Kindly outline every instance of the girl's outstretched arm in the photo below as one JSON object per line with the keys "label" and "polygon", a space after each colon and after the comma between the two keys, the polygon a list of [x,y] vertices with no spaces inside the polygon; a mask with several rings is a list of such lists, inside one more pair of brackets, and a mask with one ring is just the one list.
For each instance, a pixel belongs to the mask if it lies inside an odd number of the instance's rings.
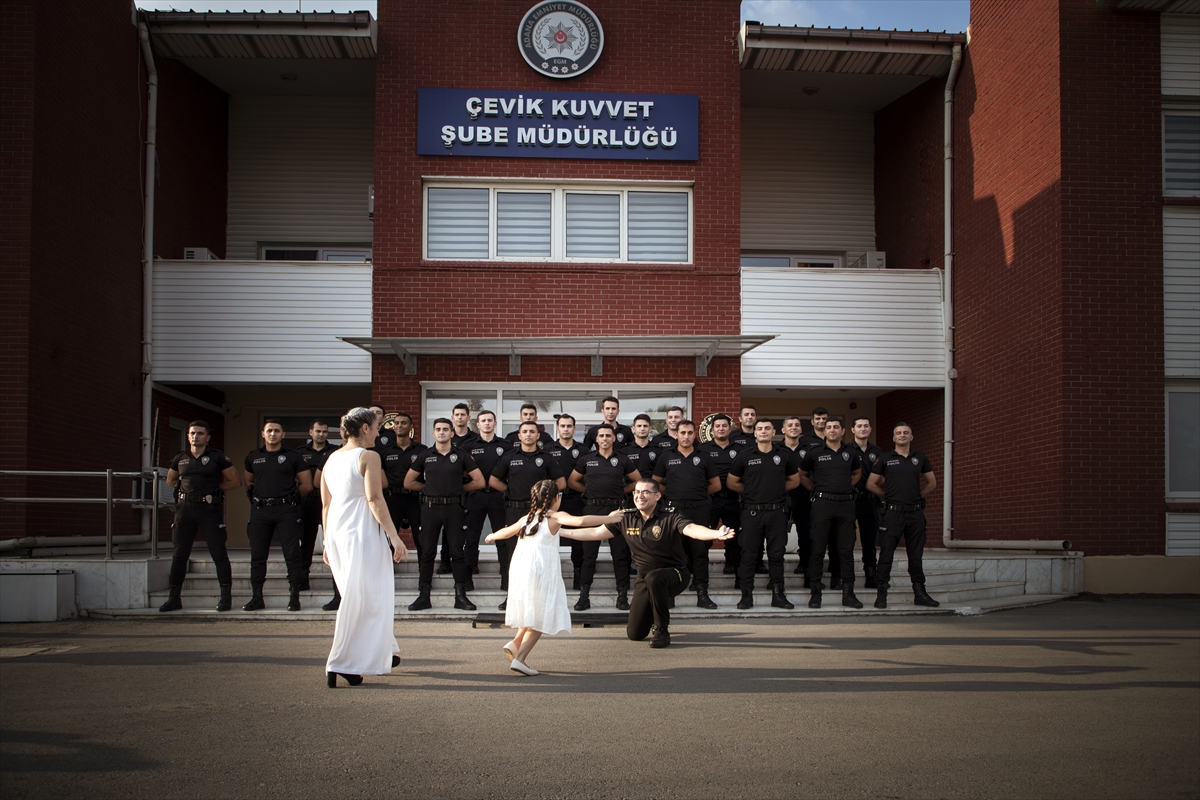
{"label": "girl's outstretched arm", "polygon": [[528,515],[526,515],[512,524],[490,534],[484,539],[485,543],[492,543],[497,540],[509,538],[518,534],[526,522]]}

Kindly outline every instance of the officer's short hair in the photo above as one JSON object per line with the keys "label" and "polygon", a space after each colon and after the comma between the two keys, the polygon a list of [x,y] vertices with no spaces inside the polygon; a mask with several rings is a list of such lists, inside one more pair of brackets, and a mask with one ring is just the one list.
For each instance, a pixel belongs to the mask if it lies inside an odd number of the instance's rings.
{"label": "officer's short hair", "polygon": [[367,408],[379,408],[385,415],[387,412],[385,406],[378,402],[373,401]]}
{"label": "officer's short hair", "polygon": [[269,424],[278,424],[282,428],[284,428],[282,421],[278,418],[272,418],[265,418],[263,422],[262,429],[263,431]]}
{"label": "officer's short hair", "polygon": [[315,419],[310,422],[309,429],[311,431],[318,425],[326,425],[328,428],[328,424],[325,420],[319,419]]}
{"label": "officer's short hair", "polygon": [[188,424],[188,429],[195,427],[203,428],[206,434],[211,434],[211,427],[206,421],[202,420],[194,420]]}
{"label": "officer's short hair", "polygon": [[804,421],[800,416],[796,415],[791,415],[786,417],[783,421],[784,424],[792,420],[796,420],[802,422]]}
{"label": "officer's short hair", "polygon": [[465,403],[458,403],[453,407],[452,411],[457,411],[461,409],[468,412],[469,415],[470,410],[469,406]]}
{"label": "officer's short hair", "polygon": [[643,413],[636,416],[633,421],[635,424],[639,421],[646,421],[648,424],[653,425],[653,422],[649,415]]}
{"label": "officer's short hair", "polygon": [[679,406],[673,406],[668,409],[668,413],[672,412],[677,411],[681,413],[685,413],[685,409]]}
{"label": "officer's short hair", "polygon": [[868,416],[862,415],[858,415],[853,420],[853,425],[857,425],[857,421],[864,420],[871,424],[871,420]]}
{"label": "officer's short hair", "polygon": [[611,402],[615,404],[619,407],[621,405],[617,397],[609,396],[602,399],[601,404],[601,408],[606,403]]}
{"label": "officer's short hair", "polygon": [[680,421],[677,427],[682,427],[686,426],[691,427],[693,430],[697,427],[694,421],[689,419],[685,419]]}
{"label": "officer's short hair", "polygon": [[601,423],[591,428],[591,430],[597,432],[600,430],[607,430],[613,433],[615,438],[615,431],[614,427],[610,424],[606,423]]}
{"label": "officer's short hair", "polygon": [[910,424],[904,421],[900,421],[895,423],[893,427],[893,433],[900,427],[905,427],[909,428],[910,432],[913,432],[915,437],[915,432]]}
{"label": "officer's short hair", "polygon": [[482,418],[485,414],[495,418],[495,412],[486,409],[480,411],[477,416],[476,419]]}
{"label": "officer's short hair", "polygon": [[576,423],[576,419],[572,415],[563,413],[565,414],[558,415],[557,420],[560,421],[563,419],[567,419],[571,421],[572,425]]}
{"label": "officer's short hair", "polygon": [[844,418],[838,415],[832,415],[827,418],[826,423],[833,422],[837,422],[841,427],[845,428]]}
{"label": "officer's short hair", "polygon": [[398,418],[404,418],[408,420],[411,426],[413,419],[411,415],[404,412],[398,412],[394,414],[393,421]]}
{"label": "officer's short hair", "polygon": [[812,416],[821,415],[828,415],[828,410],[823,407],[819,406],[814,408],[812,412]]}
{"label": "officer's short hair", "polygon": [[522,429],[526,426],[532,426],[540,432],[539,424],[531,420],[521,421],[518,431]]}
{"label": "officer's short hair", "polygon": [[526,402],[521,405],[520,409],[523,413],[526,409],[531,409],[535,411],[538,410],[536,405],[532,403]]}
{"label": "officer's short hair", "polygon": [[449,418],[443,417],[438,417],[433,422],[433,426],[435,429],[437,425],[443,423],[453,428],[453,423]]}
{"label": "officer's short hair", "polygon": [[714,423],[719,420],[723,420],[732,425],[733,421],[731,417],[723,413],[718,413],[712,416],[712,422]]}
{"label": "officer's short hair", "polygon": [[742,404],[739,410],[742,411],[749,409],[757,413],[757,410],[755,406],[751,404]]}

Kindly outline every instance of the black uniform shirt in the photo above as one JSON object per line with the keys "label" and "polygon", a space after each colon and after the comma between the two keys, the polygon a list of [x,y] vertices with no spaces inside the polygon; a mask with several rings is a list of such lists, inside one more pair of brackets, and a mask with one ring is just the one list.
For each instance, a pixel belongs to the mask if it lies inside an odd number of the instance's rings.
{"label": "black uniform shirt", "polygon": [[700,445],[696,449],[703,449],[710,461],[714,466],[721,483],[722,489],[726,489],[726,479],[734,459],[744,448],[730,440],[726,446],[722,446],[714,440]]}
{"label": "black uniform shirt", "polygon": [[688,501],[706,500],[708,496],[707,490],[709,479],[718,476],[717,468],[706,453],[698,448],[693,448],[692,452],[686,456],[677,449],[673,449],[658,457],[653,474],[655,478],[662,478],[664,482],[664,497],[669,500]]}
{"label": "black uniform shirt", "polygon": [[[540,431],[537,442],[539,449],[551,444],[556,440],[545,431]],[[519,449],[521,445],[520,446],[519,427],[518,430],[509,433],[505,438],[508,441],[513,445],[514,449]]]}
{"label": "black uniform shirt", "polygon": [[685,557],[682,530],[692,522],[676,512],[668,512],[660,502],[649,519],[644,519],[637,509],[626,511],[620,523],[609,523],[605,526],[614,536],[623,535],[640,575],[645,575],[651,570],[663,568],[683,569],[689,560]]}
{"label": "black uniform shirt", "polygon": [[504,454],[513,448],[507,440],[494,436],[491,441],[486,441],[477,435],[468,441],[464,448],[474,460],[481,471],[486,483],[497,463]]}
{"label": "black uniform shirt", "polygon": [[532,488],[539,480],[556,480],[563,476],[556,460],[539,450],[529,453],[518,447],[502,455],[491,474],[507,485],[505,497],[508,501],[529,502]]}
{"label": "black uniform shirt", "polygon": [[262,498],[282,497],[291,494],[296,487],[296,476],[307,469],[303,458],[299,452],[284,448],[271,452],[262,447],[247,454],[244,465],[246,472],[253,475],[253,493],[255,497]]}
{"label": "black uniform shirt", "polygon": [[824,438],[814,432],[801,434],[800,441],[800,449],[807,450],[819,445],[823,445],[825,442]]}
{"label": "black uniform shirt", "polygon": [[452,447],[448,453],[442,454],[433,446],[419,452],[413,460],[410,468],[420,474],[418,480],[426,485],[421,494],[428,497],[449,497],[462,494],[464,481],[468,474],[478,468],[476,463],[469,454]]}
{"label": "black uniform shirt", "polygon": [[233,466],[232,462],[220,451],[207,447],[198,458],[193,456],[190,449],[180,451],[173,459],[169,468],[179,474],[178,490],[183,493],[210,495],[216,495],[223,479],[221,472]]}
{"label": "black uniform shirt", "polygon": [[456,433],[452,434],[451,443],[453,447],[469,451],[469,447],[472,441],[478,437],[478,433],[468,429],[467,434],[461,436]]}
{"label": "black uniform shirt", "polygon": [[677,444],[677,438],[671,436],[669,432],[665,430],[650,439],[650,446],[662,450],[674,449]]}
{"label": "black uniform shirt", "polygon": [[[615,438],[613,449],[619,451],[627,445],[634,441],[634,437],[631,427],[621,424],[613,425]],[[584,446],[586,450],[591,450],[595,449],[595,443],[598,426],[592,426],[587,432],[584,439]]]}
{"label": "black uniform shirt", "polygon": [[619,451],[628,458],[630,462],[643,478],[649,479],[653,475],[655,463],[663,452],[648,440],[646,447],[639,447],[634,440]]}
{"label": "black uniform shirt", "polygon": [[741,451],[734,459],[729,473],[742,479],[744,486],[742,496],[744,503],[757,504],[783,504],[786,499],[786,482],[789,477],[796,474],[798,470],[792,451],[785,447],[775,447],[769,452],[763,453],[756,447]]}
{"label": "black uniform shirt", "polygon": [[394,430],[381,428],[371,449],[383,455],[387,448],[395,444],[397,438]]}
{"label": "black uniform shirt", "polygon": [[[785,441],[779,445],[783,449],[788,450],[792,452],[794,461],[798,465],[801,463],[811,445],[806,446],[802,440],[799,440],[797,448],[793,449]],[[793,503],[798,502],[808,502],[809,498],[809,490],[802,485],[790,491],[789,496],[793,499]]]}
{"label": "black uniform shirt", "polygon": [[[543,452],[548,455],[556,461],[563,476],[568,477],[574,469],[577,459],[587,451],[580,442],[572,440],[570,447],[565,447],[556,439],[552,444],[545,447]],[[580,494],[568,485],[564,491],[564,495],[578,496]]]}
{"label": "black uniform shirt", "polygon": [[853,471],[861,468],[860,450],[843,444],[835,451],[826,444],[822,444],[807,451],[801,462],[801,469],[805,471],[814,485],[814,491],[838,494],[851,494],[853,489],[851,478]]}
{"label": "black uniform shirt", "polygon": [[296,450],[304,460],[306,468],[313,473],[324,468],[326,462],[331,454],[340,448],[327,444],[325,448],[318,450],[313,447],[312,443],[307,443]]}
{"label": "black uniform shirt", "polygon": [[749,433],[739,430],[732,433],[730,437],[730,443],[740,448],[745,448],[754,447],[756,443],[755,433],[752,431]]}
{"label": "black uniform shirt", "polygon": [[866,487],[869,476],[875,465],[884,454],[883,450],[875,444],[868,442],[867,448],[864,450],[858,447],[856,440],[849,445],[859,452],[860,459],[862,466],[862,474],[859,482],[855,488],[861,492],[868,492]]}
{"label": "black uniform shirt", "polygon": [[911,451],[907,458],[893,450],[882,455],[872,468],[872,472],[883,476],[886,501],[893,504],[916,505],[921,501],[920,484],[920,474],[933,472],[932,465],[923,452]]}
{"label": "black uniform shirt", "polygon": [[637,470],[626,456],[614,450],[608,457],[603,456],[597,451],[585,453],[576,462],[574,470],[584,476],[585,489],[584,496],[586,500],[609,500],[618,501],[622,499],[629,475]]}
{"label": "black uniform shirt", "polygon": [[427,448],[423,445],[410,439],[408,448],[402,448],[397,441],[382,454],[383,466],[388,483],[388,489],[393,492],[403,489],[404,480],[408,472],[419,453]]}

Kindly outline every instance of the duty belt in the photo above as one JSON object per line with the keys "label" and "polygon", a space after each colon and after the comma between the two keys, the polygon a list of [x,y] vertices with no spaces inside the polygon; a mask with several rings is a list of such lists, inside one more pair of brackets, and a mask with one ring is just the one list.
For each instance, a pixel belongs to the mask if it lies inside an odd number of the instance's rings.
{"label": "duty belt", "polygon": [[216,505],[220,504],[222,500],[220,496],[213,494],[187,493],[180,493],[179,497],[180,501],[188,503]]}
{"label": "duty belt", "polygon": [[505,500],[504,503],[506,507],[515,508],[530,508],[530,501]]}
{"label": "duty belt", "polygon": [[921,510],[920,504],[897,504],[889,503],[885,505],[888,511],[896,511],[909,512]]}
{"label": "duty belt", "polygon": [[731,490],[727,489],[723,489],[711,496],[714,498],[729,499],[734,498],[738,495]]}
{"label": "duty belt", "polygon": [[786,510],[786,505],[781,503],[767,504],[754,504],[749,503],[743,504],[742,509],[750,511],[763,511]]}
{"label": "duty belt", "polygon": [[294,495],[285,495],[285,496],[261,498],[256,496],[252,498],[252,502],[255,507],[262,507],[288,504],[293,505],[298,505],[298,498]]}
{"label": "duty belt", "polygon": [[432,506],[435,505],[443,505],[460,504],[462,499],[460,495],[439,497],[427,496],[422,495],[421,500],[424,504]]}
{"label": "duty belt", "polygon": [[620,507],[622,503],[622,499],[606,498],[595,498],[595,499],[584,497],[585,504],[594,506],[615,508]]}
{"label": "duty belt", "polygon": [[416,496],[420,494],[418,491],[409,490],[401,488],[396,488],[388,487],[383,490],[384,496]]}
{"label": "duty belt", "polygon": [[823,499],[833,501],[848,501],[854,499],[854,494],[836,494],[817,491],[813,495],[813,499]]}
{"label": "duty belt", "polygon": [[703,500],[682,501],[668,500],[667,503],[668,507],[672,509],[686,509],[709,505],[709,499]]}

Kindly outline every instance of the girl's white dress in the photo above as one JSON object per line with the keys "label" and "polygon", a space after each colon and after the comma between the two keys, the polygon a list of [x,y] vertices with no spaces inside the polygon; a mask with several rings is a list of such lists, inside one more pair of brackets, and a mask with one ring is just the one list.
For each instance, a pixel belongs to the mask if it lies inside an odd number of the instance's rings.
{"label": "girl's white dress", "polygon": [[385,533],[371,512],[366,496],[364,479],[359,470],[359,458],[363,448],[343,449],[330,455],[322,471],[322,479],[330,493],[324,536],[324,549],[342,597],[337,613],[334,640],[327,662],[326,671],[360,675],[390,674],[392,656],[400,651],[394,633],[395,588],[391,553]]}
{"label": "girl's white dress", "polygon": [[560,536],[551,534],[548,521],[543,518],[534,533],[517,539],[516,547],[509,566],[509,585],[505,622],[506,626],[514,628],[528,627],[547,635],[571,632],[571,620],[564,583],[562,578],[559,548]]}

